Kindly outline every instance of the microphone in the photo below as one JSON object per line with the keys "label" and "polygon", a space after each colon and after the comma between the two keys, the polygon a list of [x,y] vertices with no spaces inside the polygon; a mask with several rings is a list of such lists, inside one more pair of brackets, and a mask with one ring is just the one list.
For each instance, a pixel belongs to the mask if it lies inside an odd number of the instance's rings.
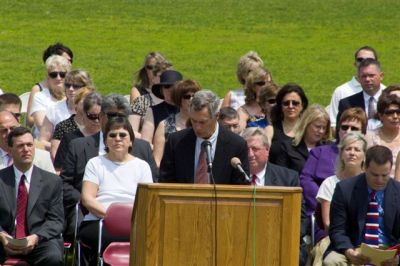
{"label": "microphone", "polygon": [[210,141],[206,140],[201,143],[201,145],[202,147],[206,153],[206,160],[209,172],[212,168],[212,158],[211,153],[212,145]]}
{"label": "microphone", "polygon": [[234,156],[231,160],[231,164],[233,168],[238,169],[244,176],[247,182],[251,183],[251,180],[243,169],[241,165],[241,162],[239,158],[235,157]]}

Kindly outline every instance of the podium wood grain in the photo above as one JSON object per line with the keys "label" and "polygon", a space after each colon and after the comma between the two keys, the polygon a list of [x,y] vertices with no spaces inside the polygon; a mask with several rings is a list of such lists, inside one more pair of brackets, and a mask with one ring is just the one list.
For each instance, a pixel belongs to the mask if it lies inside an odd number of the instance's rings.
{"label": "podium wood grain", "polygon": [[253,187],[247,186],[216,185],[216,193],[212,185],[162,184],[140,184],[137,191],[132,224],[130,265],[144,266],[195,265],[253,265],[253,252],[255,248],[255,265],[298,265],[300,229],[301,188],[279,187],[256,187],[256,201],[254,206],[253,197]]}

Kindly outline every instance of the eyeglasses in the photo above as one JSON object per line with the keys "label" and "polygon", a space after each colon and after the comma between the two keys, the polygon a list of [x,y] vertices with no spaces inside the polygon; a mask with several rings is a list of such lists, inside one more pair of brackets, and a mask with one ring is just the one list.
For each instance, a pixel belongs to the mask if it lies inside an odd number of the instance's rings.
{"label": "eyeglasses", "polygon": [[384,113],[386,115],[392,115],[396,113],[398,115],[400,115],[400,109],[388,109],[390,110],[385,110]]}
{"label": "eyeglasses", "polygon": [[372,58],[365,58],[359,57],[361,58],[356,58],[356,60],[359,64],[360,63],[365,60],[368,59],[374,59]]}
{"label": "eyeglasses", "polygon": [[270,104],[276,104],[276,99],[275,98],[271,98],[266,101]]}
{"label": "eyeglasses", "polygon": [[21,113],[10,113],[18,120],[19,120],[21,116]]}
{"label": "eyeglasses", "polygon": [[69,89],[70,88],[72,87],[74,90],[77,90],[85,86],[80,84],[65,83],[65,88]]}
{"label": "eyeglasses", "polygon": [[185,95],[183,95],[182,98],[186,100],[189,100],[193,98],[193,95],[187,94]]}
{"label": "eyeglasses", "polygon": [[61,78],[65,78],[66,74],[66,72],[49,72],[48,75],[50,78],[54,79],[58,77],[59,76]]}
{"label": "eyeglasses", "polygon": [[99,114],[96,114],[86,113],[86,115],[89,120],[94,120],[92,121],[96,120],[99,120]]}
{"label": "eyeglasses", "polygon": [[11,127],[9,128],[0,128],[0,134],[7,134],[7,133],[12,131],[17,127]]}
{"label": "eyeglasses", "polygon": [[289,107],[290,105],[290,104],[295,107],[299,106],[301,103],[301,102],[294,100],[289,100],[282,102],[282,105],[285,107]]}
{"label": "eyeglasses", "polygon": [[266,84],[266,82],[264,81],[257,81],[259,82],[254,82],[254,84],[258,86],[262,86]]}
{"label": "eyeglasses", "polygon": [[353,126],[346,125],[342,125],[340,126],[341,130],[346,131],[349,129],[352,131],[360,131],[361,129],[357,127]]}
{"label": "eyeglasses", "polygon": [[115,118],[113,117],[118,117],[125,118],[126,116],[126,115],[121,113],[115,112],[109,112],[107,113],[106,114],[108,119]]}
{"label": "eyeglasses", "polygon": [[154,70],[156,67],[156,65],[147,65],[144,67],[148,70]]}
{"label": "eyeglasses", "polygon": [[108,137],[112,138],[116,138],[118,135],[120,138],[124,138],[127,137],[128,134],[124,132],[120,132],[116,133],[110,133],[109,132]]}

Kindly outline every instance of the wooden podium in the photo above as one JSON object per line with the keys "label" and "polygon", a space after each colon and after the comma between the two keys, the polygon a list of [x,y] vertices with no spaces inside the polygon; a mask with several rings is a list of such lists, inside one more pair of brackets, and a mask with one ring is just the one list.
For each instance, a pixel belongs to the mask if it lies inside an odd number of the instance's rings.
{"label": "wooden podium", "polygon": [[132,221],[130,265],[145,266],[214,265],[298,265],[299,253],[301,201],[301,188],[293,187],[256,187],[255,193],[253,187],[237,185],[217,185],[215,191],[213,185],[173,184],[158,184],[140,184],[137,191]]}

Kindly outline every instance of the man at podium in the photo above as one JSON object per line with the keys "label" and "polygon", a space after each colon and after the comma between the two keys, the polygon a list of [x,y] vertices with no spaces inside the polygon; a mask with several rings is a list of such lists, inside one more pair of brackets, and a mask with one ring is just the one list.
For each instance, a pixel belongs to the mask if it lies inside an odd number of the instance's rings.
{"label": "man at podium", "polygon": [[159,182],[180,183],[198,183],[235,184],[246,184],[247,182],[243,175],[239,170],[232,167],[230,162],[233,157],[239,158],[241,162],[243,170],[248,174],[249,167],[246,142],[239,136],[220,126],[217,121],[219,105],[220,100],[214,93],[208,90],[203,90],[195,93],[190,105],[189,116],[192,127],[175,133],[170,134],[166,143],[162,160],[160,166],[160,173]]}

